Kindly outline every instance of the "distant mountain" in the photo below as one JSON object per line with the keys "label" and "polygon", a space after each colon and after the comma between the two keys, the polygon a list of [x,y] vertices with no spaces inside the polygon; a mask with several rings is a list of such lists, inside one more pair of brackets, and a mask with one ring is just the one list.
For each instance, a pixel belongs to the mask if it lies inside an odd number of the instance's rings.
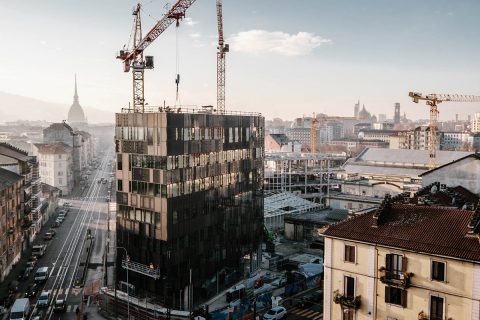
{"label": "distant mountain", "polygon": [[[59,122],[67,119],[68,112],[70,105],[66,105],[38,100],[37,99],[11,94],[0,91],[0,122],[22,120],[44,120],[52,122]],[[114,113],[89,107],[82,106],[89,123],[114,123]]]}

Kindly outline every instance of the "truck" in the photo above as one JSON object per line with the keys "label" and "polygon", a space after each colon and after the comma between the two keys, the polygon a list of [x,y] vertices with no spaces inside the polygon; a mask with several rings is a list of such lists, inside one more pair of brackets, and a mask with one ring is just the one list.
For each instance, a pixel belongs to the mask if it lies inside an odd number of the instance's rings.
{"label": "truck", "polygon": [[41,257],[45,254],[46,246],[47,245],[36,245],[32,247],[32,255],[37,257]]}
{"label": "truck", "polygon": [[28,319],[28,316],[30,312],[30,303],[28,298],[22,298],[20,299],[16,299],[11,309],[10,314],[10,320],[24,320]]}

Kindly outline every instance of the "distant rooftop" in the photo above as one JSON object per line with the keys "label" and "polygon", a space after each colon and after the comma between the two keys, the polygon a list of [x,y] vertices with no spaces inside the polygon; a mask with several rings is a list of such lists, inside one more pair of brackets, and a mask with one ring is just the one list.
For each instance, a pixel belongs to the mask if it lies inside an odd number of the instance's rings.
{"label": "distant rooftop", "polygon": [[23,178],[22,176],[18,174],[8,170],[1,168],[0,169],[0,191],[4,190]]}
{"label": "distant rooftop", "polygon": [[42,144],[33,144],[38,148],[38,152],[44,154],[60,154],[71,153],[73,149],[69,146],[62,142],[56,142],[58,143]]}
{"label": "distant rooftop", "polygon": [[[439,203],[435,205],[422,200],[422,204],[415,204],[419,197],[425,197],[429,199],[438,192],[430,186],[419,191],[413,199],[402,194],[392,198],[386,197],[381,206],[375,211],[359,215],[330,226],[322,232],[325,236],[380,245],[418,252],[442,256],[446,256],[471,261],[480,261],[480,245],[478,239],[478,235],[480,223],[480,207],[475,211],[471,208],[467,210],[454,207],[446,207]],[[437,195],[439,196],[448,195],[446,191]]]}
{"label": "distant rooftop", "polygon": [[[429,150],[394,149],[372,148],[367,148],[356,157],[348,160],[343,166],[344,170],[348,173],[376,174],[398,176],[404,175],[413,176],[418,176],[428,170]],[[438,150],[436,159],[439,166],[443,165],[472,154],[472,152],[454,151],[448,151]]]}

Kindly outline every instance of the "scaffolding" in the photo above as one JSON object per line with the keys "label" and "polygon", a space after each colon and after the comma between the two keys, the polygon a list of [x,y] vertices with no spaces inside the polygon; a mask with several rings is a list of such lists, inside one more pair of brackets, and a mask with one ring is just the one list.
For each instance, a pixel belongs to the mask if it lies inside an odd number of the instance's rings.
{"label": "scaffolding", "polygon": [[265,174],[264,189],[267,195],[273,193],[290,192],[300,197],[322,205],[325,205],[329,193],[331,181],[334,177],[336,171],[340,170],[340,166],[345,162],[347,156],[340,154],[286,153],[281,152],[266,153],[265,158]]}

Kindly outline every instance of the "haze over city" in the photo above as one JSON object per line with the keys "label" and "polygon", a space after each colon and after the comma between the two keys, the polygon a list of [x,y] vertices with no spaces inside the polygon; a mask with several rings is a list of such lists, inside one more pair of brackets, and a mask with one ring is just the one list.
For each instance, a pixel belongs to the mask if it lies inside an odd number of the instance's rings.
{"label": "haze over city", "polygon": [[[480,21],[476,15],[480,10],[479,1],[299,1],[228,1],[224,5],[224,33],[231,50],[227,58],[227,108],[234,110],[259,110],[268,118],[279,117],[289,119],[314,112],[339,115],[351,115],[354,102],[359,100],[374,114],[385,113],[391,116],[392,105],[399,101],[409,118],[428,118],[427,110],[411,102],[406,94],[414,89],[426,93],[446,93],[477,94],[480,81],[480,63],[477,57],[480,47]],[[0,76],[0,91],[64,105],[66,111],[73,95],[73,74],[78,74],[80,100],[82,105],[114,113],[131,101],[131,75],[123,73],[120,61],[115,59],[116,54],[128,41],[131,30],[133,1],[118,0],[70,2],[47,0],[43,1],[13,1],[0,4],[0,26],[4,31],[0,37],[5,49],[0,51],[0,59],[4,62]],[[185,105],[215,104],[216,91],[216,23],[214,2],[199,0],[190,10],[178,31],[178,72],[181,76],[179,103]],[[176,44],[176,29],[171,27],[145,52],[155,57],[155,69],[146,72],[145,97],[149,105],[175,104]],[[143,32],[147,31],[165,11],[167,1],[143,1]],[[440,117],[445,119],[457,113],[464,119],[473,112],[473,105],[451,104],[442,108]],[[91,122],[108,120],[106,116],[98,117],[86,113]],[[0,108],[0,112],[15,116],[15,112]]]}

